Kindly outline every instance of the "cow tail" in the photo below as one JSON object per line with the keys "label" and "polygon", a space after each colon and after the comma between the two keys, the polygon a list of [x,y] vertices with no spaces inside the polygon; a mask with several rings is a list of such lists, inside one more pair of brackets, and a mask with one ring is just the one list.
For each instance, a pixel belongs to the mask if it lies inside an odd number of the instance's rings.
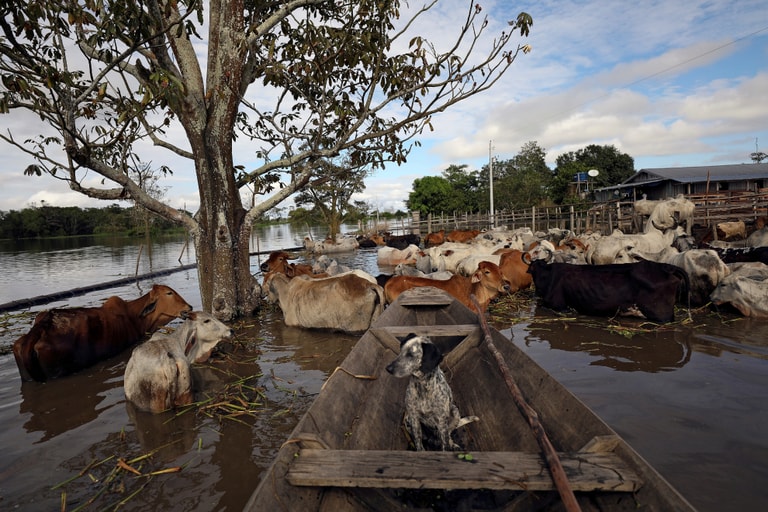
{"label": "cow tail", "polygon": [[675,265],[671,265],[673,268],[673,274],[680,276],[683,282],[683,291],[688,314],[689,321],[692,317],[691,318],[690,282],[689,277],[686,271],[680,267]]}
{"label": "cow tail", "polygon": [[376,293],[377,299],[374,309],[374,312],[371,319],[371,324],[377,320],[379,316],[383,313],[386,303],[385,293],[383,287],[379,285],[373,287]]}

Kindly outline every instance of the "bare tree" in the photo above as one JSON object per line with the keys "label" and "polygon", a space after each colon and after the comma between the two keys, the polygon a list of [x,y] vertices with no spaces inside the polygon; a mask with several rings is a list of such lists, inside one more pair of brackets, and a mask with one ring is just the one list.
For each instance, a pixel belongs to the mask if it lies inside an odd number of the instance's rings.
{"label": "bare tree", "polygon": [[[386,162],[404,162],[413,143],[435,114],[491,88],[529,46],[511,43],[514,35],[527,36],[533,19],[523,12],[497,34],[485,34],[494,23],[485,17],[480,6],[470,2],[464,24],[455,28],[455,40],[445,50],[414,34],[416,21],[437,3],[432,1],[401,21],[399,0],[266,0],[120,0],[40,0],[33,2],[4,2],[0,8],[0,113],[27,109],[57,134],[21,141],[9,131],[0,132],[0,138],[26,151],[35,161],[25,172],[66,180],[72,189],[92,197],[109,200],[128,199],[186,227],[195,241],[203,307],[224,319],[251,313],[258,305],[259,285],[250,273],[249,242],[252,220],[312,183],[318,172],[318,163],[344,152],[353,168],[382,168]],[[191,218],[145,192],[132,177],[130,156],[147,141],[189,161],[196,175],[200,199],[200,210]],[[255,169],[233,160],[234,139],[248,137],[255,150]],[[90,171],[103,177],[104,187],[86,187],[83,179]],[[247,185],[261,200],[244,205],[239,190]],[[179,145],[172,136],[182,128],[186,145]]]}

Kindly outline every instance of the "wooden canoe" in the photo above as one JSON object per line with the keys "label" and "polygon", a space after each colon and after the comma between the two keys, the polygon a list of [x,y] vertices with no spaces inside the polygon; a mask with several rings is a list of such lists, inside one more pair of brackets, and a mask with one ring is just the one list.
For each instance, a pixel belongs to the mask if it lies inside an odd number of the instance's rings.
{"label": "wooden canoe", "polygon": [[[400,296],[367,331],[332,375],[281,449],[246,505],[245,511],[296,511],[491,510],[517,511],[530,510],[685,511],[694,509],[680,494],[605,423],[501,333],[482,322],[475,313],[436,287],[416,288]],[[404,396],[408,379],[397,379],[384,370],[399,352],[399,340],[411,333],[429,336],[444,352],[443,368],[462,416],[477,415],[480,420],[460,428],[456,438],[462,446],[462,452],[412,451],[403,426]],[[554,465],[562,467],[576,509],[551,475],[551,461],[510,389],[517,389],[536,416],[557,456]],[[508,370],[515,384],[510,388],[503,371]]]}

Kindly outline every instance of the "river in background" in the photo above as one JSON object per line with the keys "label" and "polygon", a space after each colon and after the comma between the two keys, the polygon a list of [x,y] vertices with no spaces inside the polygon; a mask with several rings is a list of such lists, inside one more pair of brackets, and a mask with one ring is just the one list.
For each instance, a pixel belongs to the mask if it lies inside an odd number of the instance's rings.
{"label": "river in background", "polygon": [[[256,317],[235,323],[237,343],[227,344],[210,363],[196,369],[196,379],[213,399],[185,412],[154,415],[134,411],[123,399],[122,376],[129,352],[74,375],[46,383],[21,383],[9,346],[30,327],[35,312],[49,307],[97,305],[112,294],[131,299],[145,293],[154,281],[172,286],[196,308],[200,307],[196,269],[187,269],[153,279],[111,288],[0,316],[0,385],[0,510],[60,510],[63,499],[69,512],[92,501],[87,510],[241,510],[277,450],[327,379],[356,342],[358,336],[287,328],[278,309],[266,308]],[[684,494],[701,511],[762,510],[768,500],[768,406],[768,322],[745,319],[729,313],[695,312],[693,322],[679,322],[652,329],[636,321],[556,315],[524,298],[492,306],[492,323],[596,412]],[[194,250],[182,236],[144,243],[139,239],[109,239],[0,242],[0,303],[81,287],[130,276],[140,274],[194,263]],[[257,229],[250,248],[253,252],[300,246],[305,233],[295,233],[288,225]],[[375,249],[334,256],[340,262],[375,274],[393,269],[377,267]],[[257,406],[254,414],[238,415],[226,403],[232,397]],[[142,472],[142,477],[119,469],[119,460]],[[252,256],[252,271],[257,274],[260,257]]]}

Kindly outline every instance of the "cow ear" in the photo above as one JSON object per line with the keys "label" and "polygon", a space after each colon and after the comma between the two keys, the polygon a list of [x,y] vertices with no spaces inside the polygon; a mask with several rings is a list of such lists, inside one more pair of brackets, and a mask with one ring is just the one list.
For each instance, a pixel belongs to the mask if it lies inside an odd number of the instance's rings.
{"label": "cow ear", "polygon": [[156,307],[157,301],[158,300],[154,299],[149,302],[144,308],[141,313],[140,316],[146,316],[154,311]]}
{"label": "cow ear", "polygon": [[295,265],[293,264],[287,264],[285,268],[285,273],[289,278],[295,277]]}
{"label": "cow ear", "polygon": [[191,334],[187,341],[184,352],[185,356],[188,356],[190,352],[194,346],[197,340],[196,331],[195,329]]}
{"label": "cow ear", "polygon": [[481,279],[480,278],[479,271],[477,271],[473,273],[471,279],[471,283],[476,283],[480,282]]}
{"label": "cow ear", "polygon": [[522,253],[521,258],[524,264],[529,265],[531,264],[532,260],[531,254],[529,252],[525,251],[523,252]]}
{"label": "cow ear", "polygon": [[443,356],[438,347],[431,343],[424,343],[422,346],[423,355],[420,369],[424,374],[434,371],[442,360]]}

